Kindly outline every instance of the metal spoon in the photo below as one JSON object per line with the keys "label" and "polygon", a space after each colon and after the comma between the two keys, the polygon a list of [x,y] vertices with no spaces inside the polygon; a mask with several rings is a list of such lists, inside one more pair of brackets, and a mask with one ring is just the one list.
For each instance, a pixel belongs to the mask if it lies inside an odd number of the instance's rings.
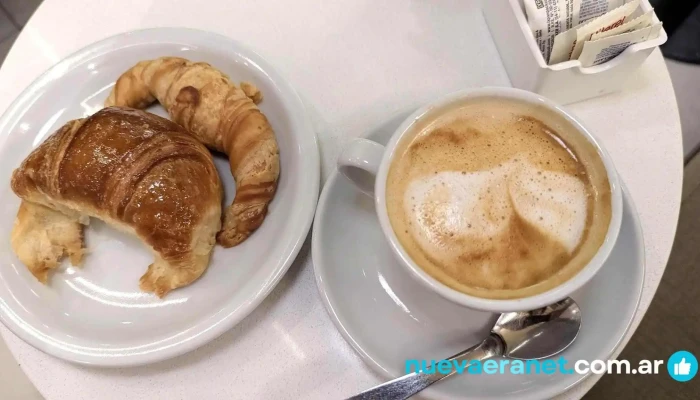
{"label": "metal spoon", "polygon": [[[516,312],[501,314],[486,340],[446,360],[451,362],[455,360],[461,364],[473,360],[482,361],[489,358],[501,356],[523,360],[533,360],[551,357],[566,349],[577,337],[581,324],[581,315],[579,307],[570,297],[550,306],[527,312]],[[454,374],[454,368],[450,373],[444,374],[438,372],[431,374],[414,372],[370,389],[348,399],[349,400],[402,400],[410,397],[434,383]]]}

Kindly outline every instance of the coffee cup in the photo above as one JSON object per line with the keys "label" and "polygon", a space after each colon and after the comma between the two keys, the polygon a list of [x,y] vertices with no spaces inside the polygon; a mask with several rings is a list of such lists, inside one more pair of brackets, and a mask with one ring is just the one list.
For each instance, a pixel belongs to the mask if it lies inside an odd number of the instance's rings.
{"label": "coffee cup", "polygon": [[[366,139],[355,139],[344,148],[337,162],[339,171],[352,181],[359,191],[373,197],[381,228],[398,262],[407,273],[430,290],[459,305],[489,312],[505,312],[531,310],[549,305],[569,296],[588,282],[601,268],[610,254],[619,234],[622,217],[622,194],[618,176],[610,156],[597,139],[566,110],[537,94],[512,88],[481,88],[461,91],[447,95],[417,110],[398,127],[386,146]],[[509,121],[508,130],[498,131],[500,120]]]}

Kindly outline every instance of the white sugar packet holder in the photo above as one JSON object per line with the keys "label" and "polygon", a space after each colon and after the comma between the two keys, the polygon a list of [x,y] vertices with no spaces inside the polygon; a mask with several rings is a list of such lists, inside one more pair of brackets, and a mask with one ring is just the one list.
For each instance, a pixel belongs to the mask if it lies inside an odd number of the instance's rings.
{"label": "white sugar packet holder", "polygon": [[[661,27],[656,38],[633,44],[612,60],[595,66],[585,66],[578,60],[571,60],[551,65],[544,59],[539,42],[536,38],[526,16],[526,5],[538,0],[489,0],[484,2],[483,9],[484,15],[493,39],[500,54],[503,65],[509,76],[512,86],[540,94],[562,104],[567,104],[619,91],[624,88],[629,78],[633,73],[657,47],[666,42],[667,38],[665,31]],[[579,5],[579,25],[582,10],[590,23],[590,15],[599,16],[612,10],[615,3],[601,3],[596,0],[581,0],[580,4],[569,0],[541,0],[543,6],[539,11],[545,10],[546,3],[564,1],[570,8]],[[652,25],[659,23],[648,0],[640,0],[640,15],[652,12]],[[554,23],[543,35],[556,32],[557,27]],[[572,18],[571,26],[575,27],[573,18],[576,13],[572,11],[566,15]],[[623,25],[638,17],[634,13],[629,19],[625,18]],[[589,8],[596,5],[600,6],[597,12]]]}

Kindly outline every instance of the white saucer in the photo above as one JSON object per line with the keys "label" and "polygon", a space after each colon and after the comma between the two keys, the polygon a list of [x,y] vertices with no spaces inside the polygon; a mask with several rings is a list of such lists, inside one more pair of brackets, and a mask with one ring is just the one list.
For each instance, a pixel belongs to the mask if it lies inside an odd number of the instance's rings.
{"label": "white saucer", "polygon": [[[327,181],[319,202],[313,229],[312,252],[317,284],[327,311],[343,336],[370,367],[387,379],[403,376],[405,359],[438,360],[450,356],[475,344],[487,333],[495,320],[496,315],[462,308],[427,290],[410,276],[396,261],[380,228],[371,198],[361,193],[336,170]],[[573,296],[582,310],[583,326],[575,343],[560,355],[568,359],[570,369],[576,360],[608,359],[627,330],[636,311],[642,290],[644,273],[644,248],[640,222],[628,191],[623,186],[624,212],[621,231],[615,249],[602,269],[592,281]],[[472,375],[454,376],[424,392],[426,397],[452,399],[538,399],[549,398],[563,392],[583,379],[582,375],[557,374],[550,375]],[[394,130],[408,113],[393,119],[367,136],[380,143],[386,143]]]}
{"label": "white saucer", "polygon": [[[301,101],[291,86],[262,58],[242,45],[220,35],[190,29],[160,28],[122,34],[88,46],[57,64],[31,84],[8,109],[0,121],[0,197],[4,203],[0,210],[0,320],[18,336],[35,347],[55,356],[76,362],[107,366],[120,366],[150,363],[185,353],[215,338],[242,320],[267,296],[288,269],[307,236],[316,206],[320,178],[319,157],[316,139]],[[139,290],[138,281],[154,258],[137,239],[119,233],[94,219],[85,234],[89,253],[81,269],[65,266],[51,277],[49,285],[41,285],[12,253],[9,236],[20,201],[9,188],[11,173],[33,149],[68,120],[89,115],[100,109],[116,79],[138,61],[165,55],[174,55],[211,63],[236,81],[251,81],[265,94],[260,106],[276,132],[281,154],[281,174],[277,192],[262,227],[241,245],[230,249],[216,247],[209,267],[201,279],[186,287],[173,291],[162,300]],[[226,191],[226,204],[230,203],[235,190],[227,160],[219,157],[215,161]],[[148,110],[166,116],[159,106]]]}

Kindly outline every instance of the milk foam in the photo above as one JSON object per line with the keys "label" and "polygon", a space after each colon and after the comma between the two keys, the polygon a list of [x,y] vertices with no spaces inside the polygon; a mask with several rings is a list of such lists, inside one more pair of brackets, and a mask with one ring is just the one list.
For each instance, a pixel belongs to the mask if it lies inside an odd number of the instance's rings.
{"label": "milk foam", "polygon": [[465,173],[453,171],[444,171],[410,182],[404,195],[404,212],[411,218],[410,233],[416,241],[430,257],[450,264],[459,263],[458,258],[468,258],[488,250],[510,252],[509,248],[494,249],[492,245],[484,244],[510,232],[515,216],[526,221],[552,240],[557,241],[570,253],[576,249],[584,234],[587,219],[587,194],[585,186],[581,180],[568,174],[543,170],[520,157],[489,170]]}

